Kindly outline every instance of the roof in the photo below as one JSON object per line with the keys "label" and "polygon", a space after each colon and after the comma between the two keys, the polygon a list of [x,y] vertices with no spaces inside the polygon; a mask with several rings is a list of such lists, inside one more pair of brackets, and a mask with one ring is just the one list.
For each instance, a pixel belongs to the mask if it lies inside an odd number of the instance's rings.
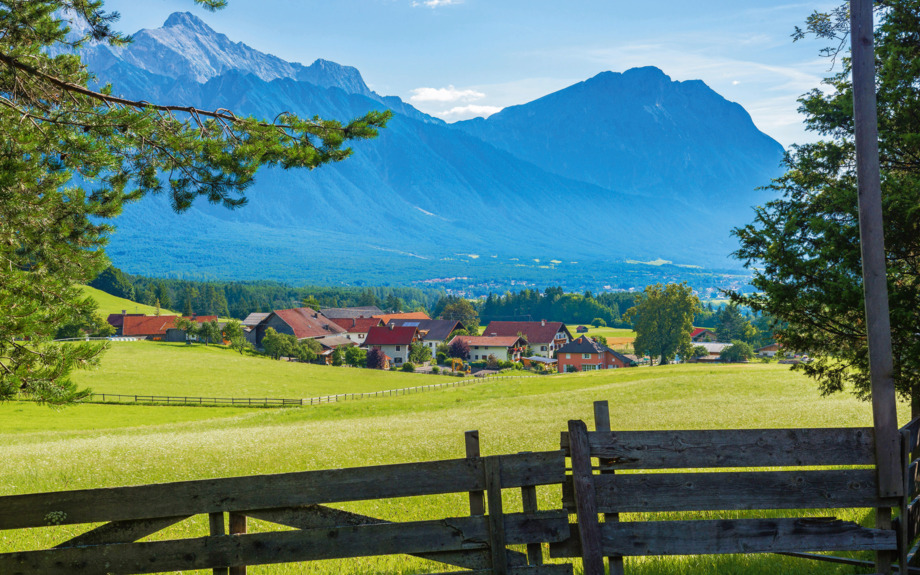
{"label": "roof", "polygon": [[397,326],[402,326],[417,327],[421,335],[421,339],[443,341],[447,339],[454,330],[459,329],[463,329],[464,326],[457,320],[417,319],[403,319],[394,319],[389,322]]}
{"label": "roof", "polygon": [[491,321],[482,333],[486,335],[509,336],[523,334],[528,343],[533,344],[538,344],[551,343],[554,339],[556,334],[562,329],[571,339],[571,334],[562,322],[543,322],[537,321],[533,322],[523,321]]}
{"label": "roof", "polygon": [[453,338],[450,343],[458,340],[466,342],[469,346],[503,347],[508,348],[516,345],[521,338],[517,335],[511,336],[466,336],[460,335]]}
{"label": "roof", "polygon": [[417,328],[408,326],[387,326],[385,327],[373,327],[369,329],[364,345],[368,346],[385,345],[410,345],[416,337],[417,332]]}
{"label": "roof", "polygon": [[321,309],[320,312],[329,319],[341,319],[346,318],[369,317],[376,315],[382,314],[383,310],[375,306],[357,306],[359,307],[331,308]]}
{"label": "roof", "polygon": [[333,349],[344,346],[353,346],[357,344],[351,340],[339,335],[332,335],[330,336],[325,336],[321,338],[317,338],[316,341],[322,346],[327,349]]}
{"label": "roof", "polygon": [[632,363],[636,362],[625,355],[624,355],[586,336],[582,336],[574,340],[559,348],[558,353],[598,354],[606,352],[614,357],[627,364]]}
{"label": "roof", "polygon": [[270,315],[270,313],[251,313],[240,323],[244,326],[253,327],[259,323]]}
{"label": "roof", "polygon": [[378,318],[366,318],[357,317],[353,318],[330,318],[332,322],[336,324],[347,332],[350,333],[365,333],[372,327],[383,325],[383,321]]}
{"label": "roof", "polygon": [[729,343],[711,342],[698,342],[700,343],[693,342],[695,343],[694,347],[701,346],[705,348],[709,354],[720,353],[726,348],[733,345]]}
{"label": "roof", "polygon": [[272,313],[286,323],[293,330],[295,337],[299,339],[312,338],[343,333],[346,331],[334,323],[321,313],[309,308],[304,307],[284,310],[276,310]]}
{"label": "roof", "polygon": [[144,314],[109,314],[106,321],[115,328],[119,328],[123,326],[123,321],[125,317],[144,317]]}
{"label": "roof", "polygon": [[[180,316],[171,315],[167,316],[147,316],[129,315],[124,317],[122,336],[146,336],[165,335],[167,330],[175,328],[175,322]],[[213,315],[209,316],[199,316],[188,318],[200,323],[215,321],[219,318]]]}
{"label": "roof", "polygon": [[122,334],[125,336],[141,336],[164,335],[168,329],[173,328],[175,323],[179,316],[170,315],[168,316],[125,316],[123,326]]}
{"label": "roof", "polygon": [[691,333],[691,338],[694,338],[704,333],[708,332],[714,334],[712,335],[717,335],[711,329],[707,328],[694,328]]}
{"label": "roof", "polygon": [[402,319],[429,320],[430,318],[425,312],[409,312],[405,313],[378,314],[373,317],[380,318],[386,324],[395,319]]}

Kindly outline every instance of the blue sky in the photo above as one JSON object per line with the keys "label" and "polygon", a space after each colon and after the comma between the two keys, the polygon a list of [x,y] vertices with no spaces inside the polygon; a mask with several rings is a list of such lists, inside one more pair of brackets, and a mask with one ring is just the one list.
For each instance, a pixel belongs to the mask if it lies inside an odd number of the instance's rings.
{"label": "blue sky", "polygon": [[106,0],[107,8],[123,14],[118,29],[130,33],[142,28],[158,28],[172,11],[194,12],[215,29],[264,52],[307,65],[319,57],[358,68],[371,89],[385,95],[396,95],[428,113],[452,121],[492,113],[506,106],[525,103],[607,70],[620,72],[636,66],[657,65],[674,80],[701,79],[727,99],[738,102],[750,112],[757,126],[785,145],[817,139],[803,130],[795,98],[817,86],[828,73],[830,61],[819,57],[820,41],[791,42],[790,34],[813,10],[834,7],[835,2],[816,1],[811,3],[734,0],[647,0],[643,2],[616,0],[350,0],[229,0],[228,7],[213,14],[186,0]]}

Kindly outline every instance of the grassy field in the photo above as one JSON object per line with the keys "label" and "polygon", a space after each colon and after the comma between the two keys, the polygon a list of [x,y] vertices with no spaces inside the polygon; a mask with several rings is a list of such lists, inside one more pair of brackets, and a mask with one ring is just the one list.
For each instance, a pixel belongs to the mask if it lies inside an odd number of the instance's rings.
{"label": "grassy field", "polygon": [[[156,313],[156,308],[115,296],[89,286],[79,286],[85,296],[92,297],[98,305],[98,313],[103,319],[110,314],[120,314],[123,310],[129,313],[138,313],[152,315]],[[166,309],[161,309],[161,315],[172,315],[175,313]]]}
{"label": "grassy field", "polygon": [[273,360],[257,355],[242,355],[223,346],[186,345],[182,343],[140,341],[136,342],[112,342],[99,369],[77,372],[73,380],[83,387],[89,387],[98,393],[215,397],[235,397],[304,398],[335,394],[369,392],[455,381],[453,377],[316,365]]}
{"label": "grassy field", "polygon": [[[463,431],[479,428],[484,455],[558,448],[559,433],[573,417],[591,422],[592,402],[603,398],[610,402],[613,429],[745,428],[871,425],[871,406],[845,395],[822,398],[811,381],[776,364],[745,365],[680,365],[489,382],[414,395],[363,400],[305,408],[264,410],[84,405],[56,412],[27,403],[0,403],[0,495],[402,462],[463,457]],[[629,572],[642,574],[803,573],[854,574],[853,568],[776,556],[730,556],[697,558],[627,559]],[[433,570],[421,560],[401,556],[378,559],[255,567],[249,573],[270,575],[310,573],[417,573]],[[468,513],[465,494],[350,504],[345,508],[389,519],[434,518]],[[48,547],[79,531],[72,526],[0,533],[0,552]],[[197,536],[206,532],[206,517],[178,524],[164,535]],[[556,487],[539,490],[541,509],[557,508],[560,494]],[[838,517],[866,521],[868,510],[843,510]],[[87,375],[99,378],[118,357],[112,352],[99,372]],[[520,509],[520,497],[508,492],[507,509]],[[906,423],[908,407],[902,404],[899,416]],[[427,382],[434,378],[409,375]],[[251,384],[228,382],[249,389]],[[274,385],[269,377],[261,385]]]}

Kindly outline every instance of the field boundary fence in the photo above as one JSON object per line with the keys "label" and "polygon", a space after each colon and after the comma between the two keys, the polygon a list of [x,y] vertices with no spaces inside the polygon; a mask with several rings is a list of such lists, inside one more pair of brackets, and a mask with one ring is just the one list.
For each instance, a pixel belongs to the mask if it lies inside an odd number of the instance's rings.
{"label": "field boundary fence", "polygon": [[[570,420],[557,451],[481,456],[478,431],[465,434],[466,458],[423,462],[0,497],[0,531],[89,524],[90,530],[48,549],[0,553],[0,573],[19,575],[125,575],[206,569],[217,575],[246,575],[246,566],[404,554],[447,565],[461,575],[573,575],[573,561],[581,561],[584,575],[604,575],[624,575],[624,557],[756,553],[791,555],[803,559],[848,563],[880,574],[920,572],[913,564],[920,544],[911,546],[920,533],[920,460],[914,457],[920,441],[920,418],[901,429],[904,497],[879,496],[872,428],[750,429],[730,430],[612,431],[607,402],[595,402],[593,433],[582,420]],[[349,502],[448,495],[459,494],[469,502],[469,515],[428,506],[424,519],[403,522],[358,514],[331,506]],[[874,528],[835,518],[834,509],[875,509]],[[203,514],[208,521],[178,540],[158,532]],[[538,487],[555,487],[556,504],[541,510],[536,492]],[[874,551],[874,562],[823,553],[839,551]],[[503,499],[503,490],[520,490],[520,497]],[[828,516],[814,517],[814,510],[828,510]]]}
{"label": "field boundary fence", "polygon": [[268,398],[248,397],[250,398],[177,396],[141,394],[92,393],[89,402],[100,403],[131,403],[200,406],[272,407],[288,407],[318,405],[344,401],[388,397],[421,393],[438,389],[467,386],[476,383],[540,377],[535,375],[492,375],[487,377],[477,378],[478,377],[426,385],[370,392],[335,394],[305,398]]}

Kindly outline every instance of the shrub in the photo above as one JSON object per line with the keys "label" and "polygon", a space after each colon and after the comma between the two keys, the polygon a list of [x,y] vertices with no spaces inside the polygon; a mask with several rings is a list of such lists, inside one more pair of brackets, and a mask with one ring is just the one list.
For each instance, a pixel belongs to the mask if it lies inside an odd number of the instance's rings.
{"label": "shrub", "polygon": [[448,356],[446,352],[438,351],[437,356],[437,363],[442,365],[447,363]]}
{"label": "shrub", "polygon": [[379,349],[373,348],[368,350],[366,356],[366,367],[372,369],[383,369],[385,365],[386,360],[384,352]]}
{"label": "shrub", "polygon": [[431,370],[431,373],[434,374],[439,374],[440,372],[440,368],[437,366],[433,366]]}
{"label": "shrub", "polygon": [[605,320],[601,318],[594,318],[591,323],[592,326],[596,328],[603,327],[607,327],[607,324]]}
{"label": "shrub", "polygon": [[414,372],[415,370],[415,365],[411,362],[406,362],[401,366],[401,370],[405,372]]}
{"label": "shrub", "polygon": [[463,359],[469,359],[470,355],[470,349],[468,344],[464,341],[459,339],[454,339],[449,346],[449,354],[451,357]]}
{"label": "shrub", "polygon": [[578,368],[574,365],[566,365],[565,368],[565,372],[568,373],[573,373],[578,371]]}
{"label": "shrub", "polygon": [[497,357],[493,354],[490,354],[486,361],[486,366],[491,370],[496,370],[500,368],[501,364]]}

